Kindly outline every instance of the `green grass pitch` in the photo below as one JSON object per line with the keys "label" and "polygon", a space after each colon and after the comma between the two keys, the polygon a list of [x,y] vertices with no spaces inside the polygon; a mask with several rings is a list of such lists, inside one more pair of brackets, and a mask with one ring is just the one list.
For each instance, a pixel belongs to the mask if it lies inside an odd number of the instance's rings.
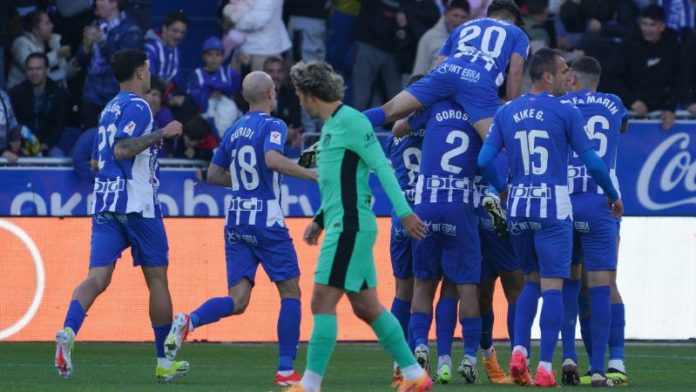
{"label": "green grass pitch", "polygon": [[[155,369],[154,348],[152,344],[126,344],[86,343],[77,341],[73,355],[74,375],[70,380],[60,379],[53,367],[54,344],[48,343],[0,343],[0,391],[262,391],[281,391],[271,383],[275,372],[276,346],[264,344],[231,345],[225,344],[186,344],[179,355],[192,364],[187,376],[166,385],[155,384]],[[641,344],[628,344],[626,348],[626,360],[631,384],[620,390],[661,391],[696,391],[696,344]],[[336,348],[321,391],[390,391],[391,360],[377,344],[339,344]],[[441,391],[473,390],[482,391],[517,390],[517,386],[494,386],[489,384],[480,365],[479,370],[484,382],[477,386],[467,386],[457,375],[449,385],[434,387]],[[502,343],[497,345],[500,359],[506,369],[510,350]],[[306,358],[306,344],[302,344],[297,364],[303,370]],[[461,358],[461,342],[455,342],[455,362]],[[587,365],[587,357],[580,356],[581,367]],[[556,369],[561,369],[558,363],[560,350],[556,350]],[[563,387],[567,389],[587,390],[587,387]]]}

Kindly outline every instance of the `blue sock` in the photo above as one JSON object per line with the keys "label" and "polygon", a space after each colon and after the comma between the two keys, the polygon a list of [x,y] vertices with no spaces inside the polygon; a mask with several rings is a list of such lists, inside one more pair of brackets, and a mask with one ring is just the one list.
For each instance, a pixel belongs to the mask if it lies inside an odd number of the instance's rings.
{"label": "blue sock", "polygon": [[611,322],[609,338],[609,359],[617,359],[624,360],[624,339],[625,317],[625,307],[623,303],[619,303],[615,304],[611,304]]}
{"label": "blue sock", "polygon": [[399,322],[401,326],[405,336],[408,341],[409,335],[408,331],[411,312],[411,302],[407,301],[394,297],[391,308],[391,312],[396,318]]}
{"label": "blue sock", "polygon": [[576,322],[578,315],[578,299],[581,287],[581,280],[571,280],[565,279],[563,287],[563,303],[564,315],[561,330],[563,355],[562,359],[572,359],[576,364],[578,361],[575,345],[575,340]]}
{"label": "blue sock", "polygon": [[158,326],[153,325],[152,327],[154,331],[155,339],[155,343],[156,353],[158,358],[165,358],[164,347],[164,342],[171,328],[171,324],[167,324],[165,325],[156,325]]}
{"label": "blue sock", "polygon": [[592,346],[592,355],[590,359],[590,368],[592,372],[598,372],[604,375],[605,367],[605,359],[606,349],[608,344],[611,319],[610,286],[598,286],[589,288],[592,313],[591,322]]}
{"label": "blue sock", "polygon": [[483,349],[489,349],[493,344],[493,338],[492,333],[494,322],[494,313],[492,308],[487,312],[481,314],[481,330],[480,347]]}
{"label": "blue sock", "polygon": [[482,324],[481,317],[473,317],[469,318],[460,318],[460,323],[462,327],[462,334],[464,342],[464,349],[465,355],[471,356],[475,358],[478,350],[479,343],[481,339],[481,334]]}
{"label": "blue sock", "polygon": [[451,356],[451,350],[457,319],[457,298],[440,298],[436,306],[436,312],[435,316],[436,320],[436,328],[437,348],[438,356],[449,355]]}
{"label": "blue sock", "polygon": [[371,108],[364,111],[363,110],[363,114],[368,118],[373,127],[383,126],[386,118],[386,114],[381,107]]}
{"label": "blue sock", "polygon": [[517,304],[513,303],[508,305],[507,316],[507,328],[510,342],[511,350],[512,350],[514,342],[515,330],[514,332],[515,321],[515,317]]}
{"label": "blue sock", "polygon": [[277,330],[279,349],[278,370],[281,371],[293,370],[299,342],[301,315],[301,304],[298,298],[286,298],[281,300],[281,306],[277,326]]}
{"label": "blue sock", "polygon": [[413,312],[411,318],[411,325],[415,340],[415,344],[418,345],[422,344],[428,346],[428,337],[431,324],[432,320],[432,315],[419,312]]}
{"label": "blue sock", "polygon": [[415,337],[413,331],[411,322],[412,318],[413,317],[409,316],[409,319],[407,331],[407,343],[412,353],[414,351],[415,347]]}
{"label": "blue sock", "polygon": [[579,307],[579,317],[580,329],[581,335],[583,342],[588,358],[591,358],[592,354],[592,338],[590,325],[591,321],[591,314],[590,299],[586,292],[581,292],[578,303]]}
{"label": "blue sock", "polygon": [[563,320],[563,300],[561,290],[545,290],[542,294],[543,303],[539,322],[541,331],[540,361],[552,362],[554,352]]}
{"label": "blue sock", "polygon": [[191,321],[194,328],[216,322],[222,318],[232,315],[235,305],[233,299],[228,296],[223,297],[218,297],[209,299],[204,303],[190,315]]}
{"label": "blue sock", "polygon": [[538,302],[541,292],[540,283],[527,282],[524,287],[518,299],[515,314],[514,339],[514,346],[523,346],[527,348],[528,353],[530,353],[530,338],[531,329],[537,310]]}
{"label": "blue sock", "polygon": [[69,305],[69,308],[64,321],[64,327],[70,327],[76,336],[83,323],[85,316],[85,312],[78,300],[72,300]]}

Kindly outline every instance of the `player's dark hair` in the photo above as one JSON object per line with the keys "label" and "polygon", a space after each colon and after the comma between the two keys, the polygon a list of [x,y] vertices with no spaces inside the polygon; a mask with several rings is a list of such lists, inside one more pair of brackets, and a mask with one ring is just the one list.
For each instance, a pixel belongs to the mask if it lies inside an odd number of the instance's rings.
{"label": "player's dark hair", "polygon": [[34,52],[27,56],[27,57],[25,61],[25,67],[27,67],[31,59],[42,59],[44,62],[45,67],[49,68],[49,60],[46,54],[41,52]]}
{"label": "player's dark hair", "polygon": [[312,61],[307,63],[301,62],[297,63],[291,68],[290,75],[291,80],[294,86],[303,93],[313,96],[325,102],[334,102],[342,99],[344,94],[344,81],[342,77],[334,71],[330,64],[323,61]]}
{"label": "player's dark hair", "polygon": [[532,82],[540,80],[545,72],[555,74],[556,70],[556,57],[562,54],[556,50],[547,48],[542,48],[535,52],[532,57],[529,64],[529,72]]}
{"label": "player's dark hair", "polygon": [[177,10],[179,11],[174,11],[167,13],[164,17],[163,21],[163,25],[168,27],[176,22],[180,22],[189,27],[189,19],[185,13],[181,10]]}
{"label": "player's dark hair", "polygon": [[452,8],[457,8],[465,10],[468,13],[466,14],[470,13],[470,5],[468,1],[466,0],[452,0],[447,7],[447,10],[454,9]]}
{"label": "player's dark hair", "polygon": [[26,15],[22,20],[22,27],[25,31],[30,32],[36,27],[40,24],[43,15],[49,15],[45,11],[41,10],[34,10]]}
{"label": "player's dark hair", "polygon": [[191,140],[195,141],[199,141],[204,139],[210,134],[211,130],[211,125],[204,117],[200,115],[196,115],[184,125],[182,133],[187,136]]}
{"label": "player's dark hair", "polygon": [[651,19],[656,21],[665,22],[665,11],[662,6],[655,4],[650,4],[643,8],[640,13],[640,17]]}
{"label": "player's dark hair", "polygon": [[593,57],[589,56],[583,56],[573,61],[570,67],[572,71],[592,76],[594,76],[598,78],[601,74],[601,66],[598,60]]}
{"label": "player's dark hair", "polygon": [[407,86],[409,86],[421,79],[426,75],[422,74],[413,74],[409,79],[407,82]]}
{"label": "player's dark hair", "polygon": [[159,91],[162,96],[164,96],[166,89],[166,84],[160,79],[152,75],[150,83],[151,90],[155,90]]}
{"label": "player's dark hair", "polygon": [[489,6],[487,12],[488,17],[497,16],[501,16],[513,19],[515,20],[515,24],[519,25],[523,24],[522,16],[518,6],[514,0],[493,0]]}
{"label": "player's dark hair", "polygon": [[526,2],[528,15],[538,15],[543,13],[549,6],[549,0],[527,0]]}
{"label": "player's dark hair", "polygon": [[121,83],[131,79],[135,73],[137,69],[145,65],[148,58],[144,51],[135,49],[127,49],[116,52],[111,58],[111,68],[117,81]]}

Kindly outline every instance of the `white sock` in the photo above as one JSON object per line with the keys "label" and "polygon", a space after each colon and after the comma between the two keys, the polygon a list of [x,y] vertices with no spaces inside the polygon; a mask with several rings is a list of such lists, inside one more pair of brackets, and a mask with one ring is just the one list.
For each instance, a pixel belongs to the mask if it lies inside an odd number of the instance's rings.
{"label": "white sock", "polygon": [[294,372],[294,370],[278,370],[277,373],[278,374],[284,377],[286,377],[292,375]]}
{"label": "white sock", "polygon": [[445,364],[452,368],[452,360],[450,356],[448,355],[438,356],[438,369],[440,369]]}
{"label": "white sock", "polygon": [[542,367],[549,372],[552,372],[552,366],[551,362],[541,361],[540,360],[538,368],[542,368]]}
{"label": "white sock", "polygon": [[419,379],[423,374],[424,371],[418,363],[415,363],[401,370],[405,380],[409,380],[410,381]]}
{"label": "white sock", "polygon": [[476,356],[465,355],[465,358],[469,359],[470,362],[475,366],[477,364],[477,360]]}
{"label": "white sock", "polygon": [[482,349],[482,351],[484,358],[489,358],[493,355],[495,350],[494,350],[493,346],[492,346],[487,349]]}
{"label": "white sock", "polygon": [[315,392],[319,391],[321,384],[322,380],[322,376],[319,375],[311,371],[306,370],[302,378],[301,383],[307,392]]}
{"label": "white sock", "polygon": [[518,346],[520,345],[513,347],[513,353],[516,351],[520,351],[526,359],[528,357],[528,353],[526,348],[523,346]]}
{"label": "white sock", "polygon": [[172,362],[166,358],[162,358],[158,357],[157,360],[157,365],[161,367],[167,368],[171,366]]}
{"label": "white sock", "polygon": [[624,361],[621,359],[610,359],[608,363],[608,368],[613,368],[623,373],[626,373],[625,368]]}

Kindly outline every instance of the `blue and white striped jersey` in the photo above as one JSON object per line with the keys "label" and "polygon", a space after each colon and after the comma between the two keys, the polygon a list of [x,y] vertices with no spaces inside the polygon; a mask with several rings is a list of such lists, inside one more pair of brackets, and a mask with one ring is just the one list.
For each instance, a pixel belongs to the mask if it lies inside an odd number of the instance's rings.
{"label": "blue and white striped jersey", "polygon": [[[567,101],[578,107],[583,115],[587,129],[594,144],[595,149],[609,170],[610,177],[615,188],[619,191],[619,185],[616,173],[616,166],[619,134],[625,121],[627,121],[628,112],[620,98],[615,95],[591,91],[583,89],[576,93],[572,91],[561,99]],[[587,192],[591,193],[604,194],[603,190],[592,178],[576,152],[571,154],[569,158],[568,175],[570,194]]]}
{"label": "blue and white striped jersey", "polygon": [[564,220],[573,217],[569,194],[567,173],[568,169],[568,158],[571,148],[580,154],[594,147],[584,128],[585,122],[578,108],[573,105],[547,93],[526,94],[511,101],[496,112],[490,132],[484,142],[500,151],[503,147],[507,150],[511,177],[507,208],[509,217],[547,218]]}
{"label": "blue and white striped jersey", "polygon": [[392,134],[390,134],[386,141],[386,151],[394,169],[396,177],[401,189],[405,194],[408,201],[412,203],[421,160],[421,148],[424,129],[413,129],[410,134],[403,137],[397,137]]}
{"label": "blue and white striped jersey", "polygon": [[270,150],[276,150],[283,154],[287,131],[286,123],[263,112],[254,111],[248,113],[234,123],[225,133],[218,148],[213,155],[212,163],[220,167],[229,169],[232,185],[232,198],[227,207],[226,224],[231,226],[242,225],[263,225],[267,227],[279,226],[284,228],[284,219],[281,207],[280,180],[278,173],[267,167],[264,154]]}
{"label": "blue and white striped jersey", "polygon": [[[157,77],[164,82],[168,83],[174,79],[177,75],[179,70],[179,55],[178,48],[169,48],[159,37],[155,35],[154,37],[147,39],[144,46],[144,50],[148,57],[150,64],[150,71],[152,75]],[[151,34],[147,33],[149,37]]]}
{"label": "blue and white striped jersey", "polygon": [[416,187],[415,204],[426,203],[472,203],[474,195],[474,181],[477,169],[477,159],[482,143],[480,137],[468,121],[468,115],[458,104],[445,100],[440,101],[416,114],[409,119],[409,123],[412,129],[425,129],[422,146],[420,171]]}
{"label": "blue and white striped jersey", "polygon": [[92,213],[110,212],[125,213],[139,213],[146,218],[161,217],[158,195],[159,182],[158,178],[159,168],[157,157],[157,147],[150,147],[132,158],[117,160],[113,152],[114,144],[120,139],[135,138],[150,134],[153,128],[153,118],[149,105],[139,96],[130,92],[120,92],[109,102],[101,113],[98,128],[98,161],[99,169],[96,175],[93,196]]}

